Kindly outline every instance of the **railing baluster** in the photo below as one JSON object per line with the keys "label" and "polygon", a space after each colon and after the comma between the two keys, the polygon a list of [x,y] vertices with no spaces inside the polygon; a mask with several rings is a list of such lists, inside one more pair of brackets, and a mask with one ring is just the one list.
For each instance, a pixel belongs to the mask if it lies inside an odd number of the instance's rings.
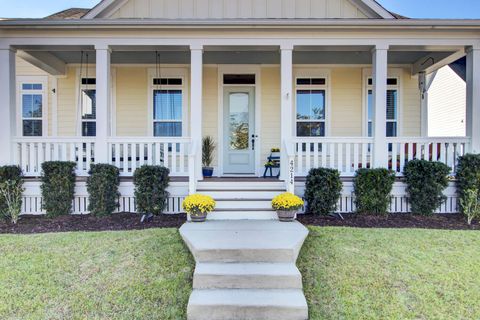
{"label": "railing baluster", "polygon": [[337,153],[338,151],[337,164],[336,169],[339,170],[342,175],[344,173],[343,166],[343,143],[337,143]]}
{"label": "railing baluster", "polygon": [[305,174],[306,176],[311,168],[311,149],[312,143],[306,143],[305,162]]}
{"label": "railing baluster", "polygon": [[346,143],[345,145],[346,149],[346,153],[345,160],[346,158],[345,171],[348,174],[352,173],[351,172],[352,165],[351,152],[351,143]]}
{"label": "railing baluster", "polygon": [[318,168],[319,164],[319,157],[318,148],[318,144],[319,143],[315,142],[313,144],[313,164],[314,168]]}

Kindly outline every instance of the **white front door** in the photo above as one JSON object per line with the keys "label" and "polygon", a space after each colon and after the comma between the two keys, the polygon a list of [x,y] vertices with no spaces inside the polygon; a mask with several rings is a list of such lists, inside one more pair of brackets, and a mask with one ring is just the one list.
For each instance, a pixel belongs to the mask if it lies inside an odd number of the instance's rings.
{"label": "white front door", "polygon": [[224,119],[223,123],[224,141],[224,157],[224,174],[255,174],[255,168],[255,98],[254,96],[255,92],[254,87],[244,87],[236,86],[234,87],[224,87]]}

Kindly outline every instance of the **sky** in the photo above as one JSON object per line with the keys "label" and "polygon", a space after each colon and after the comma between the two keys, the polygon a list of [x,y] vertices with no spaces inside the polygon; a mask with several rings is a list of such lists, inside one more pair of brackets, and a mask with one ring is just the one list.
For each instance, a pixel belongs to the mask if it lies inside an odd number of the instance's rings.
{"label": "sky", "polygon": [[[377,0],[389,10],[413,18],[447,18],[480,19],[480,0]],[[65,9],[73,7],[90,8],[97,4],[100,0],[0,0],[0,17],[7,18],[40,18]]]}

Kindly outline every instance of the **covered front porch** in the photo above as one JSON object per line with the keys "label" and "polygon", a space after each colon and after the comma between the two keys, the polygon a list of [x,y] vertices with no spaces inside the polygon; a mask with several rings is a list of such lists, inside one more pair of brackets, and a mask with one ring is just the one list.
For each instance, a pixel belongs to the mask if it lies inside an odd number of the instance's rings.
{"label": "covered front porch", "polygon": [[[472,88],[479,88],[480,52],[466,41],[427,41],[410,44],[372,40],[368,43],[352,43],[337,41],[307,41],[279,41],[275,44],[200,43],[160,45],[134,44],[127,40],[118,39],[92,44],[26,44],[17,39],[6,49],[0,50],[1,78],[6,85],[1,89],[2,109],[2,164],[19,164],[27,177],[40,176],[43,161],[59,160],[76,162],[78,176],[87,175],[91,163],[109,163],[118,167],[123,177],[132,176],[136,168],[145,164],[169,167],[172,176],[189,178],[189,192],[195,192],[198,181],[202,180],[201,138],[208,135],[213,137],[217,145],[214,162],[215,176],[261,177],[270,149],[279,147],[281,156],[280,180],[285,181],[285,188],[293,192],[296,178],[305,176],[312,167],[336,168],[345,177],[353,176],[358,168],[387,167],[401,175],[406,161],[416,159],[445,162],[455,172],[457,156],[480,150],[480,134],[475,118],[480,110],[480,95]],[[424,127],[428,121],[425,110],[424,85],[429,73],[456,60],[467,54],[467,91],[466,132],[464,137],[427,137]],[[16,60],[17,56],[49,74],[41,90],[20,86]],[[42,95],[40,116],[34,108],[26,117],[24,96],[31,96]],[[25,122],[31,130],[32,121],[41,120],[40,135],[25,133]],[[95,98],[86,102],[84,95],[93,90]],[[35,80],[27,80],[21,84],[36,84]],[[91,126],[86,122],[95,123],[93,136]]]}

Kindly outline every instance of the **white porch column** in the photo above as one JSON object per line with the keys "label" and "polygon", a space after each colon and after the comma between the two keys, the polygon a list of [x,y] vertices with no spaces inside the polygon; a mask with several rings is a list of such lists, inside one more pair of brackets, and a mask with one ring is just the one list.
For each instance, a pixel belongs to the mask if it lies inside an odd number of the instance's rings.
{"label": "white porch column", "polygon": [[373,50],[372,79],[373,77],[373,136],[374,140],[373,167],[376,168],[387,167],[388,163],[388,150],[386,138],[386,101],[388,62],[388,46],[381,46],[377,45]]}
{"label": "white porch column", "polygon": [[197,180],[201,180],[203,176],[202,173],[202,154],[201,150],[202,138],[202,126],[203,122],[202,118],[203,108],[202,95],[203,85],[202,87],[203,79],[203,46],[191,46],[191,80],[190,84],[191,90],[191,97],[190,101],[191,105],[190,116],[190,126],[192,143],[196,145],[195,170],[195,175]]}
{"label": "white porch column", "polygon": [[293,46],[281,46],[280,50],[281,52],[281,140],[280,144],[281,148],[280,171],[280,179],[284,180],[288,180],[288,173],[289,169],[287,151],[285,147],[287,143],[291,143],[293,132],[292,105],[292,81],[293,63],[292,59],[293,55]]}
{"label": "white porch column", "polygon": [[0,165],[5,165],[12,164],[13,158],[12,138],[16,135],[16,73],[15,51],[11,48],[0,48],[0,129]]}
{"label": "white porch column", "polygon": [[96,118],[97,126],[96,131],[95,154],[95,159],[96,163],[109,163],[108,154],[108,145],[107,140],[110,133],[111,119],[110,120],[111,100],[111,71],[110,60],[111,52],[108,46],[96,46]]}
{"label": "white porch column", "polygon": [[471,147],[470,151],[473,153],[480,153],[480,45],[477,47],[469,48],[467,51],[467,90],[466,123],[466,135],[471,137]]}

